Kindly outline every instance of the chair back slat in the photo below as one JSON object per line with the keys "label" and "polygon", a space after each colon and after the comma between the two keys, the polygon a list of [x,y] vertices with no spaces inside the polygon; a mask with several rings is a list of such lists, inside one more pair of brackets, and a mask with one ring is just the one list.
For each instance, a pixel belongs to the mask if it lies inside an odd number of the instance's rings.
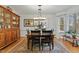
{"label": "chair back slat", "polygon": [[35,31],[37,30],[32,30],[31,33],[31,35],[40,35],[40,31],[39,30]]}
{"label": "chair back slat", "polygon": [[41,34],[50,35],[54,32],[51,30],[45,30],[41,32],[43,33]]}
{"label": "chair back slat", "polygon": [[37,40],[38,39],[39,41],[40,37],[40,31],[38,30],[31,30],[31,39],[33,40]]}

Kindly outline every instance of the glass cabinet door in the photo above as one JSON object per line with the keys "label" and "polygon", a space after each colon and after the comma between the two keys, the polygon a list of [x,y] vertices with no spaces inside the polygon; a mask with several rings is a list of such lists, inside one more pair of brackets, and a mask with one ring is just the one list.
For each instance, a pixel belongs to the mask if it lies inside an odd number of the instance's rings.
{"label": "glass cabinet door", "polygon": [[4,28],[3,27],[3,22],[4,24],[3,20],[4,22],[3,15],[3,8],[0,7],[0,29]]}
{"label": "glass cabinet door", "polygon": [[17,24],[17,19],[16,15],[13,15],[12,18],[13,18],[12,23],[12,28],[16,28],[18,23]]}
{"label": "glass cabinet door", "polygon": [[15,28],[16,26],[16,16],[13,15],[12,18],[13,18],[12,23],[12,28]]}
{"label": "glass cabinet door", "polygon": [[11,28],[11,23],[10,25],[11,20],[10,22],[11,19],[11,16],[9,12],[6,12],[5,15],[5,28],[7,29]]}
{"label": "glass cabinet door", "polygon": [[19,17],[18,16],[16,20],[17,20],[16,26],[17,25],[18,28],[19,26]]}

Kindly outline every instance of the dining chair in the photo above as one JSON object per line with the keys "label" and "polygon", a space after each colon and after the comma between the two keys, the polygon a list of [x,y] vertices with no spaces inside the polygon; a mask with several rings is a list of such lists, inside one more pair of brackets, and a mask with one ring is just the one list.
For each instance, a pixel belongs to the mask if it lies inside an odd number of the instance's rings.
{"label": "dining chair", "polygon": [[32,39],[31,49],[33,52],[33,47],[38,44],[39,48],[40,51],[40,31],[38,30],[32,30],[31,33],[31,41]]}
{"label": "dining chair", "polygon": [[41,39],[42,51],[44,47],[44,44],[48,44],[49,48],[50,51],[51,49],[51,44],[52,46],[52,50],[54,46],[53,44],[53,40],[52,36],[53,32],[52,30],[46,30],[42,31],[42,38]]}

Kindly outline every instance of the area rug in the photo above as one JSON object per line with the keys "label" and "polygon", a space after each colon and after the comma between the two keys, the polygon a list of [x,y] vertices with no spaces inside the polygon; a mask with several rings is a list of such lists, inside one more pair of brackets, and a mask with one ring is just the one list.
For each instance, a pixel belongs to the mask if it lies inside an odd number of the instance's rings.
{"label": "area rug", "polygon": [[54,49],[50,51],[48,46],[46,47],[44,47],[43,51],[39,51],[38,47],[35,47],[33,51],[29,50],[28,50],[23,46],[20,47],[20,48],[13,52],[14,53],[69,53],[61,44],[56,41],[54,43]]}

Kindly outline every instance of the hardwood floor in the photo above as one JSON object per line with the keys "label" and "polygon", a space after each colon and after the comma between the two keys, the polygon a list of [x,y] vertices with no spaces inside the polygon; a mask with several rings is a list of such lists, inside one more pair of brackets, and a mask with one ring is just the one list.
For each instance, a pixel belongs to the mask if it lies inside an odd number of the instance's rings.
{"label": "hardwood floor", "polygon": [[63,46],[64,44],[64,47],[68,49],[71,53],[79,53],[79,45],[78,47],[72,46],[72,43],[68,41],[64,41],[63,39],[59,39],[60,42]]}
{"label": "hardwood floor", "polygon": [[23,46],[27,44],[25,43],[28,42],[24,40],[27,38],[23,38],[23,37],[17,41],[6,47],[1,50],[0,51],[2,53],[11,53],[17,51],[18,47],[20,51],[20,47],[23,48],[21,47],[27,48],[27,46]]}
{"label": "hardwood floor", "polygon": [[[12,44],[1,50],[0,51],[2,53],[16,53],[20,52],[22,53],[26,53],[29,52],[27,53],[32,52],[27,50],[27,39],[23,37],[22,38]],[[71,43],[67,41],[63,41],[62,39],[54,39],[55,41],[55,47],[53,51],[49,51],[52,53],[52,52],[55,53],[66,53],[70,52],[71,53],[79,53],[79,47],[73,47]],[[64,49],[62,49],[63,46]],[[45,52],[44,50],[43,52]],[[57,47],[56,48],[56,46],[57,46]],[[38,51],[38,53],[39,53],[39,52]],[[67,52],[67,51],[68,51],[68,52]]]}

